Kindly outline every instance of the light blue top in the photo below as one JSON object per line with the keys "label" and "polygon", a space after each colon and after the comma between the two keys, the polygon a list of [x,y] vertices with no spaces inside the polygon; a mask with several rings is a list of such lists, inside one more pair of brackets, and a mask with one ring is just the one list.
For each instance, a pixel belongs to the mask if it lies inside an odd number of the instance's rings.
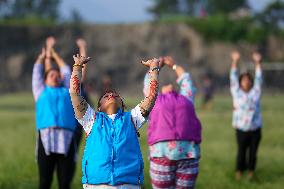
{"label": "light blue top", "polygon": [[230,72],[230,88],[233,99],[233,115],[232,124],[234,128],[244,131],[253,131],[257,129],[262,127],[262,120],[260,103],[261,97],[262,72],[260,68],[256,68],[255,72],[255,76],[253,88],[248,92],[247,93],[242,90],[239,85],[239,82],[237,70],[238,69],[232,68]]}

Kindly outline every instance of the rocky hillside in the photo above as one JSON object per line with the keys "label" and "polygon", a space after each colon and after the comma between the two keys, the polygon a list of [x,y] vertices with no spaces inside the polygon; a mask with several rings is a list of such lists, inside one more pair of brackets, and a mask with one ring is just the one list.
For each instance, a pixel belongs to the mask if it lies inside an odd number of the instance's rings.
{"label": "rocky hillside", "polygon": [[[31,76],[33,64],[47,36],[54,35],[57,39],[56,49],[68,64],[72,65],[72,54],[77,53],[78,50],[75,44],[76,37],[82,37],[86,39],[88,43],[88,55],[94,59],[89,65],[88,74],[88,79],[94,88],[97,89],[103,75],[107,74],[111,75],[115,87],[125,92],[128,91],[134,94],[141,94],[143,79],[146,69],[138,63],[143,59],[165,55],[172,55],[178,64],[184,65],[186,69],[190,70],[197,85],[200,86],[202,76],[206,73],[210,73],[216,81],[218,87],[225,87],[228,83],[228,73],[230,62],[229,55],[231,50],[237,48],[245,55],[244,61],[248,60],[249,54],[256,47],[251,45],[243,44],[236,45],[221,43],[209,43],[205,41],[188,26],[180,24],[176,25],[152,24],[141,24],[137,25],[89,25],[76,27],[72,26],[52,27],[7,27],[0,26],[0,88],[1,92],[22,91],[26,91],[31,90]],[[175,78],[173,72],[165,69],[161,74],[161,78],[164,83],[174,81]],[[278,56],[284,56],[278,51]],[[270,49],[271,53],[277,53]],[[277,46],[274,41],[273,46]]]}

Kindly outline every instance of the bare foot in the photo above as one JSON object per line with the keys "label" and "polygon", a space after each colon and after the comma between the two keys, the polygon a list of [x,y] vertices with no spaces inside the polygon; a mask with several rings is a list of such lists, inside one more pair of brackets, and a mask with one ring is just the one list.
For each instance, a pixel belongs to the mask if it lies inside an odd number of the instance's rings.
{"label": "bare foot", "polygon": [[241,171],[236,171],[235,178],[238,182],[241,178],[243,174]]}
{"label": "bare foot", "polygon": [[252,180],[254,177],[254,171],[249,171],[248,174],[248,180]]}

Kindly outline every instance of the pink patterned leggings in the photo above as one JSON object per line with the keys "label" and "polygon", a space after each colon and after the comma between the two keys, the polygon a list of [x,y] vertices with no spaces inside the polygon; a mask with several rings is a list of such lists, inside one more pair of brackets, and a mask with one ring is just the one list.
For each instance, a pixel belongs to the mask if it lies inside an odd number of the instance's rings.
{"label": "pink patterned leggings", "polygon": [[151,158],[150,161],[150,173],[151,181],[153,189],[192,189],[194,188],[196,179],[198,175],[199,167],[199,159],[194,159],[174,160],[170,160],[166,158],[162,157],[164,158]]}

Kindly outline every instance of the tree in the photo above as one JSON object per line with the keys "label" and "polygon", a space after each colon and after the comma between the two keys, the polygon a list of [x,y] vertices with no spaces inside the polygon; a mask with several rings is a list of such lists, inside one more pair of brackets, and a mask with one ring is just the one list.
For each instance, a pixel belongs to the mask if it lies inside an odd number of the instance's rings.
{"label": "tree", "polygon": [[268,28],[272,31],[275,32],[279,31],[281,27],[284,23],[284,2],[279,0],[273,2],[266,7],[263,12],[258,15],[257,16],[257,21],[258,19],[263,26],[263,27]]}
{"label": "tree", "polygon": [[157,18],[159,18],[163,15],[172,14],[177,14],[179,12],[178,9],[178,0],[154,0],[155,2],[153,6],[149,10],[149,12],[153,13]]}
{"label": "tree", "polygon": [[196,15],[200,15],[200,12],[203,11],[212,15],[221,13],[223,14],[227,14],[238,9],[242,7],[247,7],[247,0],[236,0],[232,1],[226,0],[154,0],[154,6],[148,10],[153,13],[158,18],[159,18],[163,15],[182,14],[184,14],[192,16]]}
{"label": "tree", "polygon": [[247,1],[245,0],[232,0],[234,1],[226,0],[207,0],[207,10],[212,14],[217,14],[221,13],[223,14],[227,14],[238,9],[243,7],[247,7]]}
{"label": "tree", "polygon": [[7,0],[3,0],[5,1],[0,1],[0,10],[2,9],[6,9],[5,14],[1,16],[12,18],[19,18],[19,19],[31,16],[35,16],[39,18],[56,20],[58,17],[58,8],[60,1],[61,0],[13,0],[9,1]]}

